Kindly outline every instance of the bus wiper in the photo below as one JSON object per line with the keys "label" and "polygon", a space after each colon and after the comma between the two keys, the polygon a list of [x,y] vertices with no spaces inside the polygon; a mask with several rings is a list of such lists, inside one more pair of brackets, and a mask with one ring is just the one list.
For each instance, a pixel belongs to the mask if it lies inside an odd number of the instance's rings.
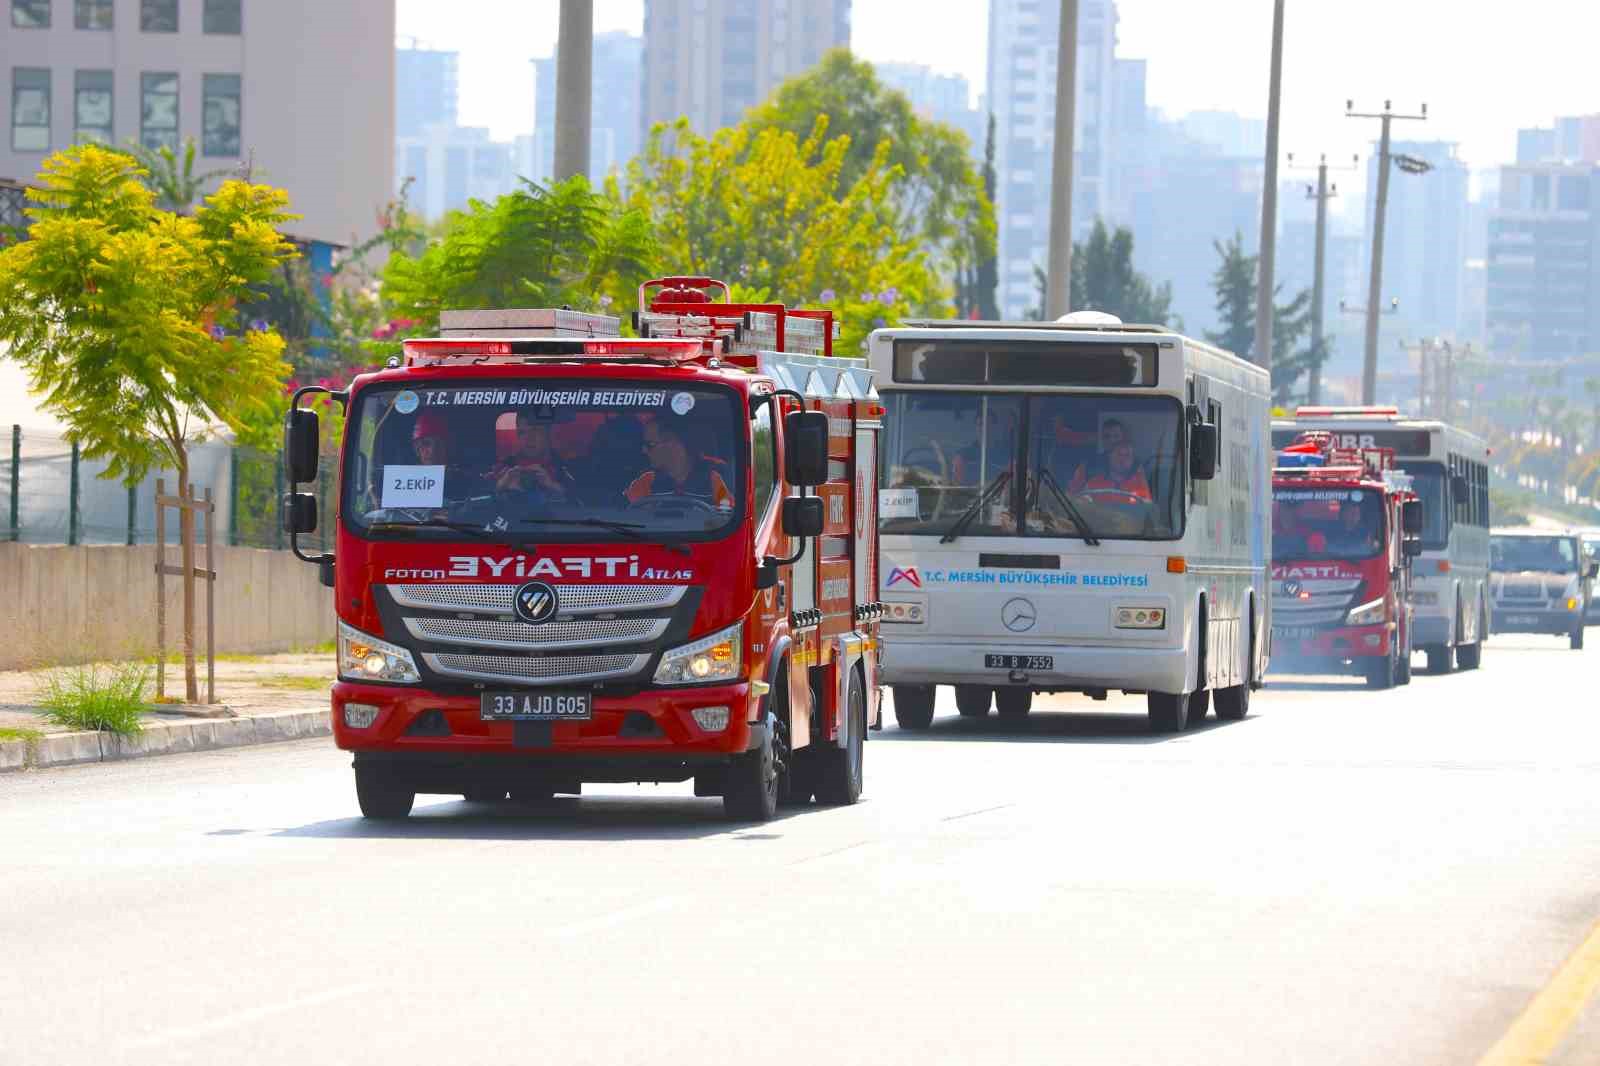
{"label": "bus wiper", "polygon": [[1081,538],[1088,546],[1099,546],[1100,542],[1080,510],[1062,489],[1054,475],[1048,468],[1043,468],[1040,474],[1039,480],[1041,484],[1048,484],[1062,508],[1077,529]]}
{"label": "bus wiper", "polygon": [[1011,471],[1007,469],[1001,471],[979,496],[956,520],[945,535],[941,537],[940,544],[950,543],[959,537],[981,511],[1000,491],[1011,479]]}
{"label": "bus wiper", "polygon": [[[638,542],[655,542],[655,538],[647,536],[640,532],[648,527],[642,523],[629,522],[588,517],[564,518],[528,518],[519,520],[523,525],[572,525],[604,529]],[[692,553],[690,548],[682,542],[663,538],[658,541],[667,549],[688,558]]]}

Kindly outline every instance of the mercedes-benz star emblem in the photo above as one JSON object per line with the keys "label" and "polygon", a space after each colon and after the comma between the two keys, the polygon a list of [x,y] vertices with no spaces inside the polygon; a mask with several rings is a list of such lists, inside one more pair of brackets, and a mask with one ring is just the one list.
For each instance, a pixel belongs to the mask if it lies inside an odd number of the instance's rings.
{"label": "mercedes-benz star emblem", "polygon": [[1302,589],[1300,582],[1295,580],[1287,580],[1283,582],[1282,590],[1285,595],[1292,598],[1298,596]]}
{"label": "mercedes-benz star emblem", "polygon": [[1002,623],[1011,632],[1025,632],[1032,629],[1037,620],[1036,608],[1029,600],[1022,598],[1014,598],[1004,604],[1001,611]]}
{"label": "mercedes-benz star emblem", "polygon": [[514,611],[520,619],[530,624],[540,624],[548,621],[556,615],[558,608],[558,599],[556,591],[552,586],[543,582],[530,582],[519,587],[514,598]]}

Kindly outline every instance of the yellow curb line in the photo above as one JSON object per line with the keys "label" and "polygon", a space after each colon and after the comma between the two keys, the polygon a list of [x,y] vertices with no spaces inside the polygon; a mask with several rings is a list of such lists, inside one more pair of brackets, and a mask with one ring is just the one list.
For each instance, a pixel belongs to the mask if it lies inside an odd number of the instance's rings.
{"label": "yellow curb line", "polygon": [[1545,1062],[1578,1020],[1586,1004],[1600,987],[1600,922],[1597,922],[1584,940],[1518,1017],[1511,1027],[1480,1061],[1479,1066],[1523,1066]]}

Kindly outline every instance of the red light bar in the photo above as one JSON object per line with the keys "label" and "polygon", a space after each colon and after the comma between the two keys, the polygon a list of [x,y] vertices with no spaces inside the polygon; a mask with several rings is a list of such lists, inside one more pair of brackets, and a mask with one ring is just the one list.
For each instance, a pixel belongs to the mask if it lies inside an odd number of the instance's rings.
{"label": "red light bar", "polygon": [[409,358],[427,360],[497,358],[600,359],[623,358],[654,359],[675,362],[691,361],[705,357],[707,349],[701,340],[692,338],[624,338],[593,340],[533,338],[496,339],[474,338],[405,340],[402,347]]}

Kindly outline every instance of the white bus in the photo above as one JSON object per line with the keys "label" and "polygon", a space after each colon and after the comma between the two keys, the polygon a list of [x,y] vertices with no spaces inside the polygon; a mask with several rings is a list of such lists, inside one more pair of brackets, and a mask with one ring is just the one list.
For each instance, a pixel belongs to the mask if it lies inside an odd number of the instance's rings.
{"label": "white bus", "polygon": [[1453,662],[1462,669],[1477,669],[1490,628],[1489,569],[1489,448],[1482,439],[1441,421],[1406,418],[1394,407],[1298,407],[1294,419],[1273,422],[1273,445],[1280,448],[1305,429],[1333,430],[1340,446],[1393,449],[1397,465],[1411,475],[1424,508],[1423,554],[1413,563],[1414,646],[1426,653],[1429,672],[1449,672]]}
{"label": "white bus", "polygon": [[1077,691],[1102,700],[1110,689],[1146,694],[1151,729],[1175,733],[1204,715],[1214,697],[1219,717],[1241,719],[1266,667],[1269,627],[1270,406],[1268,373],[1235,355],[1163,329],[1123,324],[1091,312],[1054,323],[914,322],[872,333],[868,352],[886,407],[880,486],[880,597],[885,606],[883,677],[893,688],[896,717],[903,729],[928,727],[937,685],[952,685],[962,715],[1026,715],[1035,692]]}

